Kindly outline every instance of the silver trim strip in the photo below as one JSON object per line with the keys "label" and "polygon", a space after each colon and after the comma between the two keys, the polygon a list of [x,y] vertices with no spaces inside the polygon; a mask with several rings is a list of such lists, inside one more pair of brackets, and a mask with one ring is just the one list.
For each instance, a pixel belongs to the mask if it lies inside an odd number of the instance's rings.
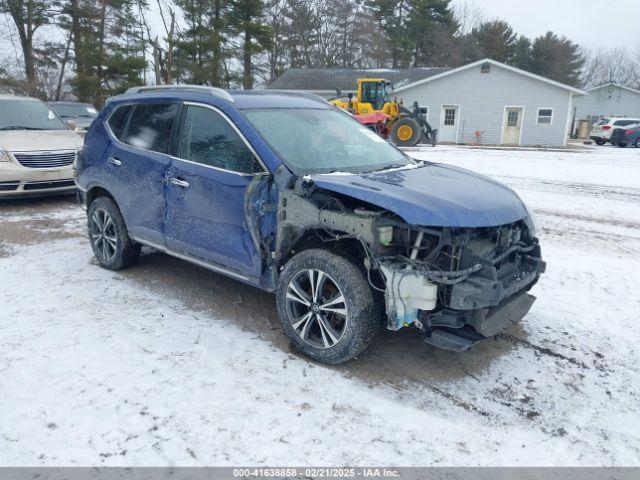
{"label": "silver trim strip", "polygon": [[198,259],[189,255],[179,253],[175,251],[140,238],[131,236],[130,238],[136,242],[137,242],[152,248],[161,252],[197,265],[212,271],[226,275],[230,277],[238,279],[254,285],[258,285],[252,278],[218,266]]}

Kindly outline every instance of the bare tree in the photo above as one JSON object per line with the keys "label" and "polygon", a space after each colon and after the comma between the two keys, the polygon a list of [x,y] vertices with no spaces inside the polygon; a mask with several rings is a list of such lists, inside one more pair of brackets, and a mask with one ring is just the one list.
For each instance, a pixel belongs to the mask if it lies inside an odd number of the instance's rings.
{"label": "bare tree", "polygon": [[594,50],[582,49],[585,60],[582,75],[582,83],[585,88],[592,88],[596,86],[611,82],[625,86],[636,87],[640,86],[640,46],[635,54],[623,47],[614,47],[612,48],[602,48]]}
{"label": "bare tree", "polygon": [[0,0],[0,12],[7,13],[11,16],[19,37],[23,57],[27,91],[34,94],[37,90],[36,63],[36,59],[34,47],[34,40],[36,31],[44,25],[49,24],[49,19],[53,17],[54,13],[51,6],[56,3],[45,0]]}
{"label": "bare tree", "polygon": [[481,7],[472,0],[466,0],[466,1],[455,3],[452,7],[454,18],[458,26],[458,35],[466,35],[479,28],[483,24],[487,23],[489,20]]}

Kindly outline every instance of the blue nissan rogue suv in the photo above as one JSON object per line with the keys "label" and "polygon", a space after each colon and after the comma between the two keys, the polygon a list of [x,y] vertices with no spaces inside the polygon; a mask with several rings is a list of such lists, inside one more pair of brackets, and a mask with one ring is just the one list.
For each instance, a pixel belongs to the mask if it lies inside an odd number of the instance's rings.
{"label": "blue nissan rogue suv", "polygon": [[341,111],[314,95],[269,91],[230,92],[206,86],[137,87],[111,99],[88,131],[84,148],[77,158],[77,184],[87,211],[89,240],[100,266],[115,270],[128,267],[138,259],[142,244],[277,294],[278,317],[295,347],[311,358],[324,363],[341,363],[363,352],[381,326],[394,330],[408,327],[420,329],[429,345],[460,351],[515,324],[528,312],[535,298],[528,293],[544,269],[532,214],[512,190],[487,178],[459,168],[414,160]]}

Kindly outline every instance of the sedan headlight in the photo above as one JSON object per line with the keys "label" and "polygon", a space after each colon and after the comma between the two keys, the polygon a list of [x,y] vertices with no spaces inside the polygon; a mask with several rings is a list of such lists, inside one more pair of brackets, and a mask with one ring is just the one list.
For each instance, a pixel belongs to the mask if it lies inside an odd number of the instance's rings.
{"label": "sedan headlight", "polygon": [[527,212],[527,226],[529,227],[531,236],[534,237],[536,236],[540,229],[540,225],[538,220],[532,209],[524,202],[523,203],[525,208]]}

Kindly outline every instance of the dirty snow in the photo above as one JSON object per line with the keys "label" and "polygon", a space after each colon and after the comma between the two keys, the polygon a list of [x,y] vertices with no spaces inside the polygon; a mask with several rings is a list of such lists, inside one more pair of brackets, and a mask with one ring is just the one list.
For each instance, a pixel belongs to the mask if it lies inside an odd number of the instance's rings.
{"label": "dirty snow", "polygon": [[490,150],[440,146],[409,152],[416,158],[460,165],[498,179],[518,191],[538,215],[548,271],[534,291],[539,299],[523,322],[505,335],[458,354],[425,346],[415,332],[386,333],[360,358],[342,367],[323,367],[291,353],[276,321],[273,296],[163,255],[147,252],[136,267],[118,273],[97,268],[85,238],[83,212],[65,199],[0,203],[0,465],[408,465],[640,465],[640,435],[639,431],[640,317],[640,150],[605,147],[577,152]]}

